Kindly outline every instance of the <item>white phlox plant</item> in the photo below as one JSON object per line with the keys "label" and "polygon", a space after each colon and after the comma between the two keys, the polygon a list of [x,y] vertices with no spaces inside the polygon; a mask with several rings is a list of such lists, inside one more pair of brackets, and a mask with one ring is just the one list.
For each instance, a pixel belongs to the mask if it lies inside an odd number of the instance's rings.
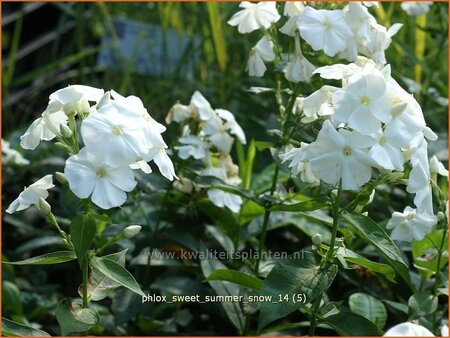
{"label": "white phlox plant", "polygon": [[[161,135],[167,129],[152,118],[139,98],[135,96],[124,97],[112,90],[105,93],[105,90],[81,85],[73,85],[59,90],[51,94],[48,106],[40,118],[34,121],[21,138],[21,146],[26,149],[35,149],[41,141],[49,141],[56,138],[60,147],[68,152],[70,156],[65,163],[64,173],[71,190],[76,196],[82,199],[90,198],[94,204],[103,209],[108,209],[120,206],[126,201],[127,193],[133,190],[136,186],[133,170],[139,169],[148,174],[152,171],[148,163],[153,161],[159,169],[162,175],[171,181],[177,177],[172,163],[166,152],[167,146]],[[35,203],[37,197],[47,198],[48,193],[37,193],[33,184],[23,192],[15,202],[8,208],[9,212],[13,212]],[[50,183],[46,182],[45,187],[50,187]],[[79,132],[76,117],[79,121]]]}
{"label": "white phlox plant", "polygon": [[[233,143],[237,138],[242,144],[246,144],[246,138],[242,129],[231,112],[224,109],[213,109],[210,104],[200,92],[196,91],[192,96],[190,104],[184,105],[177,103],[172,107],[166,119],[169,123],[173,121],[182,124],[182,136],[178,140],[179,144],[174,147],[179,158],[186,161],[190,159],[199,162],[201,169],[196,170],[196,174],[202,176],[212,176],[230,185],[239,186],[241,182],[238,165],[234,164],[230,155]],[[239,212],[243,199],[239,196],[219,189],[207,188],[207,195],[210,201],[218,207],[225,207],[236,213]],[[194,183],[186,177],[181,176],[175,187],[179,190],[190,194],[195,190],[200,190],[203,186]]]}

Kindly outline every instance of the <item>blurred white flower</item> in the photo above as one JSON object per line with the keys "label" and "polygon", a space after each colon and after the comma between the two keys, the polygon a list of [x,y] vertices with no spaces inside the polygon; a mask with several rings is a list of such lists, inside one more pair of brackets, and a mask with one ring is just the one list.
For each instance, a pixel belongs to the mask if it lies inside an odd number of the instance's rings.
{"label": "blurred white flower", "polygon": [[206,99],[199,91],[195,91],[191,99],[189,107],[193,110],[192,111],[200,117],[200,119],[205,121],[210,119],[211,117],[215,115],[213,110],[210,104]]}
{"label": "blurred white flower", "polygon": [[353,141],[351,132],[343,129],[336,130],[327,119],[323,125],[321,130],[318,135],[317,140],[310,145],[311,149],[310,162],[311,167],[324,182],[335,185],[341,181],[343,190],[356,190],[371,179],[371,168],[374,163],[368,156],[368,149]]}
{"label": "blurred white flower", "polygon": [[335,108],[335,113],[334,117],[340,122],[347,123],[349,127],[365,134],[369,134],[377,132],[381,126],[381,122],[389,122],[391,118],[391,104],[386,94],[386,81],[380,73],[373,70],[353,75],[348,81],[348,85],[341,90],[336,91],[333,95],[333,104]]}
{"label": "blurred white flower", "polygon": [[92,114],[83,121],[81,127],[81,132],[85,146],[93,151],[101,153],[104,157],[105,162],[112,166],[128,165],[135,162],[139,158],[143,158],[149,151],[144,132],[141,118],[137,115],[127,110],[118,110],[114,105],[106,105],[100,109],[97,113]]}
{"label": "blurred white flower", "polygon": [[342,10],[317,10],[311,7],[307,6],[299,17],[297,22],[299,31],[302,38],[311,45],[314,50],[324,50],[325,54],[332,57],[346,49],[347,47],[348,40],[352,39],[353,33],[345,21]]}
{"label": "blurred white flower", "polygon": [[192,156],[195,159],[203,159],[207,157],[208,148],[208,144],[195,135],[189,135],[180,138],[179,141],[182,145],[178,146],[175,146],[175,148],[178,152],[178,156],[182,159],[185,160]]}
{"label": "blurred white flower", "polygon": [[227,22],[232,26],[238,26],[239,33],[249,33],[255,30],[262,28],[266,29],[270,27],[272,23],[276,22],[281,18],[276,8],[276,2],[263,2],[253,3],[244,1],[240,3],[239,7],[244,8],[232,16],[232,18]]}
{"label": "blurred white flower", "polygon": [[133,170],[125,163],[114,165],[105,162],[100,154],[91,152],[86,148],[82,148],[79,153],[68,158],[65,165],[64,173],[70,188],[77,197],[84,199],[91,196],[92,202],[103,209],[108,209],[122,205],[126,200],[127,197],[126,192],[132,191],[135,187],[137,183],[134,178]]}
{"label": "blurred white flower", "polygon": [[228,128],[226,124],[222,120],[219,116],[216,115],[209,119],[205,124],[202,130],[207,137],[213,145],[223,153],[228,154],[231,150],[232,145],[234,140],[230,135],[227,130]]}
{"label": "blurred white flower", "polygon": [[20,211],[26,209],[32,205],[38,206],[41,198],[45,200],[48,196],[48,189],[54,188],[53,182],[52,175],[46,175],[25,189],[19,194],[18,198],[14,200],[6,210],[6,212],[11,214],[17,211]]}
{"label": "blurred white flower", "polygon": [[224,128],[230,131],[230,133],[236,136],[242,144],[246,144],[246,138],[244,133],[241,127],[237,122],[233,114],[227,110],[223,109],[216,109],[215,111],[219,117],[225,121]]}
{"label": "blurred white flower", "polygon": [[443,325],[441,328],[441,335],[444,337],[449,337],[449,329],[448,325]]}
{"label": "blurred white flower", "polygon": [[250,76],[262,77],[267,69],[263,61],[269,62],[275,60],[275,54],[273,51],[273,42],[269,40],[265,35],[264,37],[260,39],[256,45],[251,49],[246,69],[249,73]]}
{"label": "blurred white flower", "polygon": [[398,212],[393,212],[392,217],[386,225],[387,229],[393,229],[391,236],[392,239],[400,241],[412,242],[412,240],[420,240],[424,238],[426,234],[430,232],[432,228],[437,222],[437,218],[433,215],[426,213],[419,213],[418,210],[407,206],[402,213]]}
{"label": "blurred white flower", "polygon": [[405,322],[405,323],[398,324],[388,330],[387,332],[383,335],[388,337],[391,336],[434,336],[429,330],[424,327],[420,325],[409,322]]}
{"label": "blurred white flower", "polygon": [[309,82],[316,67],[309,62],[303,55],[301,50],[299,33],[295,34],[295,53],[292,60],[288,64],[286,68],[284,73],[287,80],[294,83],[303,82]]}
{"label": "blurred white flower", "polygon": [[9,142],[2,139],[1,141],[2,149],[2,164],[5,165],[15,165],[22,166],[30,164],[30,161],[24,158],[21,153],[20,153],[16,150],[11,148]]}
{"label": "blurred white flower", "polygon": [[[207,193],[208,197],[213,204],[219,207],[226,207],[235,213],[239,212],[241,206],[243,202],[242,198],[240,196],[233,194],[217,189],[208,189]],[[216,177],[224,181],[228,179],[225,170],[218,168],[209,167],[205,169],[201,172],[201,175],[206,176],[211,176]]]}
{"label": "blurred white flower", "polygon": [[420,1],[422,2],[414,1],[406,1],[401,3],[401,8],[410,16],[420,16],[427,13],[429,11],[430,7],[433,3],[432,1]]}
{"label": "blurred white flower", "polygon": [[177,103],[170,109],[169,113],[166,118],[166,123],[169,124],[173,121],[177,122],[178,123],[182,122],[192,117],[193,113],[191,108],[189,106],[183,105],[179,103]]}
{"label": "blurred white flower", "polygon": [[64,112],[62,104],[57,101],[50,101],[48,106],[41,116],[33,122],[24,134],[20,137],[21,141],[21,146],[25,149],[34,150],[39,144],[41,140],[49,141],[60,135],[60,126],[68,124],[68,118]]}
{"label": "blurred white flower", "polygon": [[438,158],[434,155],[430,160],[429,165],[430,171],[432,174],[435,173],[445,177],[448,177],[448,171],[443,164],[443,163],[438,160]]}
{"label": "blurred white flower", "polygon": [[302,14],[303,10],[305,9],[305,5],[303,2],[299,1],[286,1],[284,7],[283,15],[290,17],[294,17],[299,15]]}
{"label": "blurred white flower", "polygon": [[68,85],[70,86],[61,89],[53,93],[49,97],[51,101],[56,101],[62,104],[64,112],[67,114],[90,114],[90,108],[89,101],[96,102],[97,104],[104,95],[104,91],[105,90],[83,85]]}

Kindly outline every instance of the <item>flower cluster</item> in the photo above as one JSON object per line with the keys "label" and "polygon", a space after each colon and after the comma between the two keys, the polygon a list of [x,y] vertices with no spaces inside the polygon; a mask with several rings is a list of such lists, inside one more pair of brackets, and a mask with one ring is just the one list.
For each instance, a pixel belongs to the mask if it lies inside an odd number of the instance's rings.
{"label": "flower cluster", "polygon": [[[303,121],[310,122],[320,118],[325,120],[315,142],[308,144],[302,143],[300,147],[292,149],[281,156],[283,161],[288,161],[294,175],[298,175],[306,182],[318,184],[321,180],[333,186],[341,182],[343,190],[357,190],[372,178],[372,169],[382,172],[391,171],[404,171],[404,166],[408,161],[411,168],[407,189],[409,193],[415,194],[414,203],[417,209],[407,208],[404,214],[394,213],[393,219],[388,223],[388,228],[395,228],[391,234],[394,239],[408,240],[423,238],[436,222],[433,210],[430,166],[428,156],[428,141],[435,141],[438,137],[426,124],[421,108],[413,96],[409,94],[391,77],[389,65],[380,70],[371,62],[365,59],[365,64],[336,65],[319,68],[315,72],[325,79],[342,80],[342,87],[325,86],[307,97],[298,99],[297,109],[303,116]],[[445,169],[440,166],[438,160],[433,158],[433,166],[435,171],[445,175]]]}
{"label": "flower cluster", "polygon": [[[154,161],[163,176],[170,180],[176,178],[173,165],[166,152],[167,146],[161,135],[166,128],[152,118],[139,98],[135,96],[124,97],[112,90],[105,93],[102,89],[79,85],[74,85],[61,89],[50,95],[48,107],[37,120],[35,120],[21,138],[21,146],[26,149],[35,149],[42,140],[49,141],[56,138],[59,145],[71,155],[66,162],[64,173],[70,188],[76,196],[83,199],[91,197],[92,202],[101,208],[108,209],[122,205],[126,199],[126,192],[132,191],[137,183],[134,177],[133,169],[140,169],[146,173],[150,173],[151,169],[147,162]],[[80,149],[76,117],[81,120],[80,134],[84,146]],[[19,209],[10,207],[8,210],[14,211]],[[21,204],[27,205],[36,203]]]}
{"label": "flower cluster", "polygon": [[429,1],[425,2],[410,1],[406,1],[401,3],[401,8],[408,14],[406,15],[417,17],[415,16],[420,16],[427,13],[429,11],[430,7],[433,3],[434,2]]}
{"label": "flower cluster", "polygon": [[284,64],[284,71],[287,80],[292,82],[309,81],[315,68],[302,54],[300,43],[300,37],[308,43],[314,51],[323,51],[326,55],[331,57],[338,56],[352,62],[362,55],[370,58],[378,64],[386,64],[384,51],[389,47],[392,38],[403,25],[394,23],[389,29],[379,24],[367,8],[375,4],[368,2],[361,3],[351,2],[341,9],[316,9],[314,3],[296,2],[285,2],[283,14],[286,18],[285,24],[278,29],[281,33],[295,37],[295,49],[293,54],[282,54],[280,46],[273,43],[277,39],[268,29],[273,24],[277,23],[281,18],[274,2],[262,2],[256,3],[242,2],[240,6],[242,10],[236,13],[228,22],[231,26],[238,26],[239,33],[249,33],[259,29],[265,34],[251,50],[247,66],[247,70],[250,76],[262,77],[266,70],[265,62],[270,62],[276,60],[275,49],[279,55]]}
{"label": "flower cluster", "polygon": [[[196,173],[201,176],[212,176],[218,178],[228,184],[237,186],[241,183],[238,166],[233,163],[230,153],[235,137],[244,145],[246,142],[245,134],[232,113],[224,109],[213,109],[210,104],[200,92],[196,91],[193,95],[189,105],[175,104],[170,111],[166,119],[167,124],[174,121],[183,125],[183,134],[179,141],[179,145],[174,147],[177,151],[178,157],[183,160],[191,158],[200,162],[202,168]],[[226,207],[234,212],[238,212],[243,201],[241,197],[218,189],[211,188],[207,190],[208,197],[217,207]],[[187,178],[181,177],[180,183],[176,186],[181,190],[190,193],[195,187]]]}

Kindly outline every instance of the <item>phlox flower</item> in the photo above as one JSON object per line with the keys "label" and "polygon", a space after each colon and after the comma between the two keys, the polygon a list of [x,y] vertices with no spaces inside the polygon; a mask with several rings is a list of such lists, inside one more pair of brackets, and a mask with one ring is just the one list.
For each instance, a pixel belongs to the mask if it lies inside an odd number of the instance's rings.
{"label": "phlox flower", "polygon": [[296,83],[301,82],[309,82],[316,67],[309,62],[303,55],[301,49],[300,43],[300,39],[298,34],[296,34],[295,39],[295,53],[293,58],[288,64],[285,70],[285,76],[288,81]]}
{"label": "phlox flower", "polygon": [[52,175],[47,175],[37,181],[26,188],[19,194],[18,198],[14,200],[6,210],[6,212],[11,214],[17,211],[20,211],[26,209],[32,205],[38,206],[40,199],[46,199],[48,196],[48,190],[54,187],[52,177]]}
{"label": "phlox flower", "polygon": [[333,93],[339,88],[335,87],[326,85],[311,94],[303,100],[303,114],[306,116],[301,120],[305,123],[309,123],[315,121],[318,117],[323,116],[329,116],[334,114],[334,108],[332,105],[332,99]]}
{"label": "phlox flower", "polygon": [[171,181],[175,178],[178,179],[178,178],[175,172],[174,166],[164,147],[157,147],[150,149],[149,153],[143,159],[148,162],[153,160],[162,175]]}
{"label": "phlox flower", "polygon": [[409,16],[420,16],[427,13],[429,11],[430,7],[433,3],[432,1],[425,2],[411,1],[406,1],[401,3],[401,9],[405,11]]}
{"label": "phlox flower", "polygon": [[265,35],[264,37],[260,39],[256,45],[251,49],[249,59],[247,64],[246,71],[248,71],[250,76],[262,77],[267,69],[263,61],[269,62],[275,60],[275,54],[273,51],[273,42],[268,39]]}
{"label": "phlox flower", "polygon": [[30,161],[24,158],[21,153],[20,153],[16,150],[10,147],[10,143],[2,138],[1,142],[2,152],[2,164],[7,165],[12,165],[10,164],[21,166],[30,164]]}
{"label": "phlox flower", "polygon": [[438,174],[440,175],[448,178],[448,171],[443,164],[444,163],[441,163],[435,155],[430,159],[429,163],[430,173],[434,174]]}
{"label": "phlox flower", "polygon": [[179,141],[181,145],[174,148],[178,151],[178,155],[181,159],[185,160],[192,156],[195,159],[203,159],[207,157],[208,148],[208,144],[204,141],[198,137],[193,135],[189,135],[180,138]]}
{"label": "phlox flower", "polygon": [[318,135],[317,140],[310,145],[311,148],[310,163],[312,169],[325,183],[336,185],[341,181],[343,190],[355,190],[370,180],[371,176],[371,169],[374,164],[368,155],[368,149],[353,140],[353,135],[350,131],[342,129],[336,130],[327,119],[323,125]]}
{"label": "phlox flower", "polygon": [[290,161],[288,166],[291,170],[293,176],[300,176],[301,181],[309,183],[313,185],[318,185],[320,182],[320,178],[312,169],[309,162],[309,156],[310,158],[309,149],[310,145],[302,142],[300,148],[293,148],[287,152],[279,156],[283,163]]}
{"label": "phlox flower", "polygon": [[25,149],[34,150],[39,144],[41,140],[49,141],[61,135],[60,130],[61,125],[68,125],[68,118],[63,109],[63,105],[57,101],[50,101],[46,110],[42,113],[41,117],[35,120],[20,138],[21,140],[20,145]]}
{"label": "phlox flower", "polygon": [[90,114],[90,108],[89,101],[98,102],[102,97],[104,93],[104,89],[98,89],[93,87],[82,85],[73,85],[66,87],[59,90],[50,95],[50,101],[56,101],[62,104],[64,112],[67,114]]}
{"label": "phlox flower", "polygon": [[347,123],[349,127],[365,134],[369,134],[377,132],[381,126],[381,122],[389,122],[391,118],[391,104],[386,94],[386,82],[381,73],[373,71],[368,71],[355,74],[348,80],[348,85],[341,90],[336,91],[333,95],[333,104],[335,108],[335,117],[337,121]]}
{"label": "phlox flower", "polygon": [[433,215],[426,213],[419,213],[419,211],[408,206],[404,209],[403,213],[398,212],[394,212],[386,227],[393,230],[390,237],[395,240],[410,242],[413,240],[420,240],[424,238],[427,233],[431,231],[432,227],[437,223],[437,218]]}
{"label": "phlox flower", "polygon": [[126,192],[132,191],[135,187],[137,183],[134,178],[133,172],[127,163],[120,163],[113,165],[104,161],[103,154],[91,152],[86,148],[82,148],[79,153],[68,158],[65,165],[64,173],[70,188],[77,197],[84,199],[90,196],[93,203],[103,209],[108,209],[122,205],[126,200],[127,197]]}
{"label": "phlox flower", "polygon": [[353,33],[345,21],[342,10],[317,10],[311,7],[307,6],[299,17],[297,23],[301,37],[315,50],[324,50],[325,54],[332,57],[338,53],[343,51],[347,48],[348,40],[352,39]]}
{"label": "phlox flower", "polygon": [[170,109],[169,113],[166,118],[166,123],[169,124],[173,121],[177,122],[178,123],[182,122],[192,117],[193,113],[192,109],[188,106],[180,104],[181,103],[177,103]]}
{"label": "phlox flower", "polygon": [[222,152],[228,154],[231,150],[232,145],[234,141],[233,137],[231,137],[227,130],[228,129],[226,125],[219,116],[216,115],[208,120],[205,124],[202,130],[207,137],[210,142],[218,149]]}
{"label": "phlox flower", "polygon": [[195,91],[191,98],[190,104],[189,106],[196,115],[200,117],[201,120],[206,121],[210,119],[211,117],[215,115],[214,110],[206,99],[199,91]]}
{"label": "phlox flower", "polygon": [[218,108],[215,111],[219,117],[225,121],[225,122],[223,127],[228,130],[232,134],[236,136],[242,144],[246,144],[246,138],[244,133],[241,127],[237,122],[233,114],[227,110]]}
{"label": "phlox flower", "polygon": [[276,2],[263,2],[253,3],[246,1],[240,3],[239,7],[243,8],[242,10],[234,14],[228,22],[231,26],[238,26],[239,33],[249,33],[255,30],[262,28],[266,29],[270,27],[272,23],[276,22],[281,18],[276,8]]}
{"label": "phlox flower", "polygon": [[120,110],[112,105],[106,105],[94,114],[92,114],[83,121],[81,127],[81,133],[85,144],[87,148],[103,154],[105,162],[113,166],[128,165],[134,162],[139,158],[143,158],[149,151],[144,132],[141,117],[134,113],[127,110]]}
{"label": "phlox flower", "polygon": [[284,25],[279,29],[281,33],[292,36],[296,36],[295,35],[296,30],[298,30],[297,25],[298,16],[303,13],[305,6],[304,2],[293,1],[289,1],[285,3],[284,8],[283,15],[288,17],[288,19]]}
{"label": "phlox flower", "polygon": [[[219,207],[226,207],[235,213],[239,212],[241,206],[243,202],[242,198],[240,196],[233,194],[217,189],[208,189],[207,193],[208,197],[213,204]],[[210,167],[205,169],[201,173],[201,175],[206,176],[211,176],[216,177],[224,181],[228,179],[225,170],[218,168]]]}

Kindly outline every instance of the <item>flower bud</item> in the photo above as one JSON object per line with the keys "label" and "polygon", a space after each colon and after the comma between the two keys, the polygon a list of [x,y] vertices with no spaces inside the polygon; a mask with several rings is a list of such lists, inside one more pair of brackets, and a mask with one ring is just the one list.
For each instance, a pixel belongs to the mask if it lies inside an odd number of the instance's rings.
{"label": "flower bud", "polygon": [[41,197],[37,205],[38,210],[45,216],[47,216],[51,211],[51,207],[49,203],[44,199]]}
{"label": "flower bud", "polygon": [[446,217],[446,216],[443,212],[439,211],[437,214],[437,216],[438,220],[442,222],[443,221],[445,221]]}
{"label": "flower bud", "polygon": [[316,234],[312,236],[312,241],[314,245],[319,246],[321,245],[322,241],[322,235],[318,233],[316,233]]}
{"label": "flower bud", "polygon": [[140,231],[142,227],[139,225],[130,225],[124,229],[123,234],[125,238],[131,238],[137,235]]}
{"label": "flower bud", "polygon": [[67,180],[65,176],[62,172],[55,172],[55,177],[59,183],[63,184],[67,183]]}
{"label": "flower bud", "polygon": [[70,138],[72,135],[73,134],[71,130],[67,125],[63,124],[61,124],[60,127],[60,132],[64,139],[65,138]]}

